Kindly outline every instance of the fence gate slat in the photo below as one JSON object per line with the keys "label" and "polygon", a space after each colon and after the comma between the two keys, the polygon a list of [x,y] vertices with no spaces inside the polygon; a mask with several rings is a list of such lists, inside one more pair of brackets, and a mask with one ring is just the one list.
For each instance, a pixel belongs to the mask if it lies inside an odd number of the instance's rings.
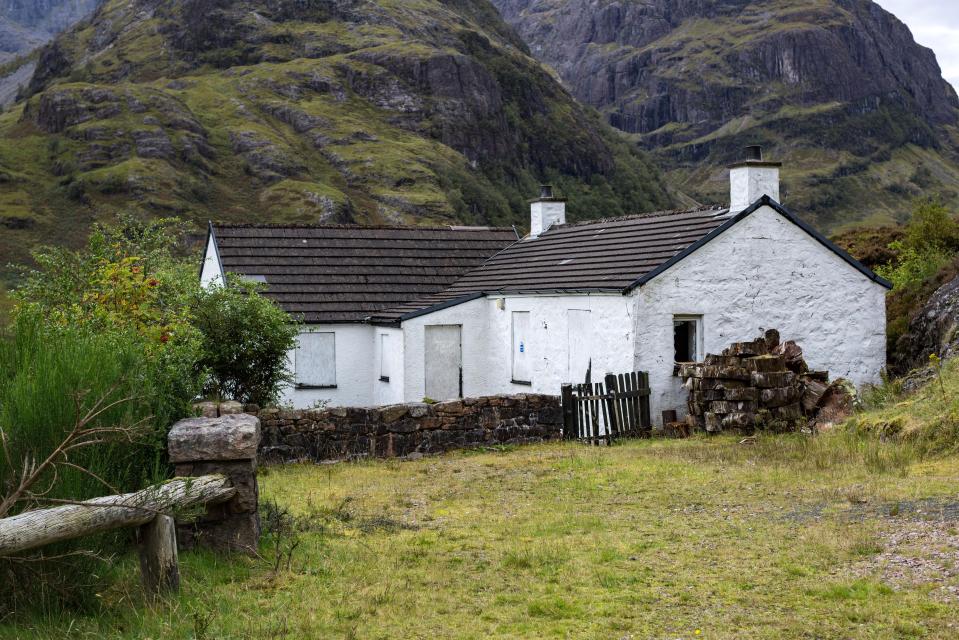
{"label": "fence gate slat", "polygon": [[607,399],[605,405],[608,416],[607,423],[607,430],[611,437],[619,437],[621,434],[616,413],[616,376],[613,374],[606,374],[605,380]]}
{"label": "fence gate slat", "polygon": [[573,397],[573,392],[572,385],[568,384],[561,385],[561,400],[563,420],[563,429],[564,433],[563,438],[567,440],[574,438]]}

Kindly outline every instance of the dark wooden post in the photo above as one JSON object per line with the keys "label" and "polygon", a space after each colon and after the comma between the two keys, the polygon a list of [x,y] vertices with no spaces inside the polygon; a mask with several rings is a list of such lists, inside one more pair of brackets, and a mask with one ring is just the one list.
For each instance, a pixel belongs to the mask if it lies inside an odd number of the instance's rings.
{"label": "dark wooden post", "polygon": [[177,592],[180,585],[176,536],[176,527],[174,518],[168,515],[159,514],[152,520],[139,528],[139,558],[144,588],[150,594],[154,596]]}
{"label": "dark wooden post", "polygon": [[623,433],[619,421],[617,413],[617,384],[616,375],[610,373],[605,376],[606,393],[607,397],[606,404],[608,412],[608,417],[607,428],[611,437],[620,437]]}
{"label": "dark wooden post", "polygon": [[561,386],[561,394],[563,421],[563,435],[564,439],[573,439],[575,430],[575,418],[573,404],[573,393],[571,384],[565,384]]}

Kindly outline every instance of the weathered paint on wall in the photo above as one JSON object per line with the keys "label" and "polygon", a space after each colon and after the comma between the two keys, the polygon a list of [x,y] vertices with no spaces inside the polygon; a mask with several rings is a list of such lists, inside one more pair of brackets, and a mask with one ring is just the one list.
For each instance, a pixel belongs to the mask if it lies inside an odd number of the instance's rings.
{"label": "weathered paint on wall", "polygon": [[[405,374],[403,357],[404,349],[404,335],[401,329],[389,327],[373,327],[375,335],[375,346],[374,360],[378,368],[384,360],[388,363],[389,381],[381,380],[381,370],[374,371],[373,392],[372,404],[378,406],[397,404],[404,402],[404,384]],[[387,337],[386,343],[382,339],[383,335]]]}
{"label": "weathered paint on wall", "polygon": [[[574,381],[570,373],[569,310],[589,311],[590,329],[585,335],[574,329],[573,336],[586,343],[576,345],[581,359],[584,349],[592,354],[594,380],[601,379],[604,373],[630,371],[633,363],[631,300],[619,294],[609,295],[577,295],[511,296],[479,299],[403,322],[405,345],[406,401],[421,400],[425,394],[424,345],[425,325],[462,324],[464,396],[477,396],[525,392],[558,394],[562,383]],[[512,314],[516,311],[529,311],[529,332],[525,346],[530,374],[530,386],[512,383]],[[575,382],[581,382],[584,372],[575,375]]]}
{"label": "weathered paint on wall", "polygon": [[752,339],[768,328],[778,328],[784,340],[794,340],[803,347],[807,362],[814,369],[829,370],[833,378],[844,377],[859,385],[878,381],[885,362],[885,290],[769,207],[763,207],[634,293],[635,368],[649,372],[653,393],[651,405],[654,423],[659,423],[663,409],[677,409],[684,415],[685,396],[678,378],[673,377],[673,315],[703,315],[704,351],[717,354],[731,342]]}
{"label": "weathered paint on wall", "polygon": [[225,275],[221,271],[221,264],[218,255],[218,251],[212,234],[208,234],[208,241],[205,253],[205,258],[202,265],[200,282],[202,287],[208,288],[217,284],[223,285]]}
{"label": "weathered paint on wall", "polygon": [[[375,349],[375,327],[362,324],[337,324],[333,325],[303,325],[300,332],[331,332],[335,334],[336,370],[336,389],[312,389],[286,388],[283,394],[282,402],[292,402],[295,408],[307,408],[319,401],[327,402],[331,406],[370,406],[373,402],[374,366],[376,362],[374,355]],[[295,349],[288,354],[291,370],[296,371]]]}

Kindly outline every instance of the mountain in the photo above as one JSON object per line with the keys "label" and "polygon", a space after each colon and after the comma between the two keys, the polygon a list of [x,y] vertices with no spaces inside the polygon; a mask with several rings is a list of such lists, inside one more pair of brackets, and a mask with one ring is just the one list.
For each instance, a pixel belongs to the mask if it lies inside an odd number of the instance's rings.
{"label": "mountain", "polygon": [[20,55],[26,54],[52,39],[59,32],[71,26],[91,13],[102,0],[0,0],[0,63]]}
{"label": "mountain", "polygon": [[932,50],[917,45],[905,24],[870,0],[493,0],[506,20],[515,27],[537,57],[553,67],[578,99],[599,109],[609,121],[655,155],[675,188],[696,200],[722,201],[726,188],[724,166],[740,159],[742,146],[764,144],[768,156],[784,161],[785,202],[810,215],[821,228],[835,228],[858,220],[883,221],[904,217],[916,195],[938,193],[949,202],[959,202],[959,98],[943,77]]}
{"label": "mountain", "polygon": [[192,221],[415,223],[528,224],[526,198],[536,195],[540,181],[551,181],[569,200],[573,216],[615,215],[667,206],[671,202],[656,168],[593,110],[580,105],[538,61],[486,0],[108,0],[90,17],[43,48],[25,99],[0,117],[0,253],[22,262],[36,242],[75,243],[90,223],[128,209],[146,215],[176,215]]}

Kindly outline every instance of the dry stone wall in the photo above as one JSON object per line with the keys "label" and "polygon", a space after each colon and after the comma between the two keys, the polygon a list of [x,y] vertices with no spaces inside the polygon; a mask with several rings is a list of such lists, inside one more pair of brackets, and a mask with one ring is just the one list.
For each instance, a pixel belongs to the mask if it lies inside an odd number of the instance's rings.
{"label": "dry stone wall", "polygon": [[[415,403],[373,408],[332,408],[305,410],[268,408],[255,411],[262,425],[261,460],[266,462],[323,461],[372,457],[387,458],[436,453],[455,449],[506,444],[524,444],[561,438],[562,422],[561,402],[558,396],[534,394],[471,398],[435,404]],[[248,406],[247,411],[257,410]]]}

